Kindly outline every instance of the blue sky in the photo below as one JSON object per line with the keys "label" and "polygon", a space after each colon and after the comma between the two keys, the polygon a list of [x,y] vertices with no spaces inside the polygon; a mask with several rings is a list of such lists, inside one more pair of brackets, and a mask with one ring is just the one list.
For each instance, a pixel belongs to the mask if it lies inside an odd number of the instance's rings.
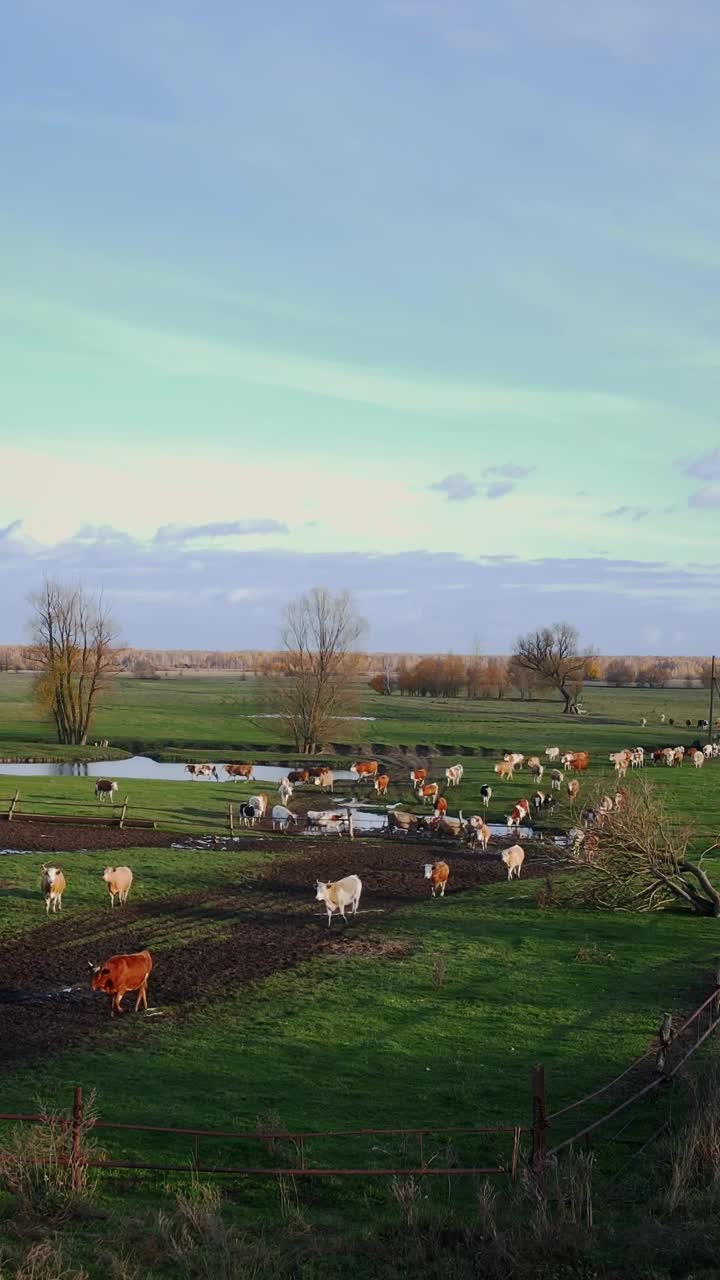
{"label": "blue sky", "polygon": [[46,572],[106,587],[128,642],[166,647],[274,645],[283,602],[316,582],[352,588],[369,623],[371,647],[506,649],[526,626],[566,617],[604,651],[707,653],[713,641],[720,570],[719,294],[717,12],[710,2],[544,0],[382,0],[249,4],[158,0],[100,7],[92,0],[28,0],[6,16],[0,96],[3,213],[0,336],[5,357],[0,428],[0,587],[3,591],[0,642],[22,639],[27,595]]}

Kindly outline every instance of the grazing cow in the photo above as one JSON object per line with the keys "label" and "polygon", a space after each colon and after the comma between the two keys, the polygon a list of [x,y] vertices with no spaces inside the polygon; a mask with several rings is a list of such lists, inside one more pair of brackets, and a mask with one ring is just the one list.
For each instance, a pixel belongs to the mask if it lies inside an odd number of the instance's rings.
{"label": "grazing cow", "polygon": [[681,767],[684,763],[685,751],[684,747],[677,747],[674,752],[674,763],[676,767]]}
{"label": "grazing cow", "polygon": [[484,809],[487,810],[492,796],[493,790],[491,786],[487,785],[482,785],[480,788],[480,797]]}
{"label": "grazing cow", "polygon": [[449,786],[459,786],[463,777],[464,769],[462,763],[448,767],[445,771],[445,775]]}
{"label": "grazing cow", "polygon": [[714,755],[714,745],[707,743],[702,749],[704,755],[706,759],[711,759]]}
{"label": "grazing cow", "polygon": [[528,762],[528,767],[532,776],[537,782],[541,781],[544,773],[544,767],[539,761],[536,763]]}
{"label": "grazing cow", "polygon": [[506,781],[513,777],[514,771],[514,764],[510,761],[504,761],[494,765],[494,772],[500,777],[506,780]]}
{"label": "grazing cow", "polygon": [[301,785],[307,783],[310,778],[309,770],[305,769],[290,771],[287,776],[289,782],[294,785]]}
{"label": "grazing cow", "polygon": [[645,753],[643,747],[636,747],[631,750],[630,766],[632,769],[644,767],[645,759]]}
{"label": "grazing cow", "polygon": [[580,790],[580,783],[576,780],[571,780],[567,785],[567,793],[573,803],[577,797]]}
{"label": "grazing cow", "polygon": [[525,856],[524,851],[520,845],[514,845],[501,852],[501,858],[508,869],[508,881],[512,879],[514,874],[518,879]]}
{"label": "grazing cow", "polygon": [[122,1013],[121,1002],[127,991],[138,991],[135,1007],[136,1012],[141,1004],[147,1010],[147,982],[154,963],[148,949],[138,953],[113,956],[102,965],[98,965],[88,962],[92,971],[91,986],[92,991],[100,991],[112,996],[111,1009],[111,1016]]}
{"label": "grazing cow", "polygon": [[259,794],[251,796],[247,803],[257,811],[258,818],[264,817],[267,811],[269,798],[264,792]]}
{"label": "grazing cow", "polygon": [[574,752],[565,752],[561,758],[561,763],[564,769],[571,769],[573,766],[574,756]]}
{"label": "grazing cow", "polygon": [[439,795],[439,787],[437,783],[431,783],[422,786],[419,790],[419,795],[422,800],[423,804],[427,803],[431,803],[435,804]]}
{"label": "grazing cow", "polygon": [[121,907],[126,904],[133,881],[133,874],[131,869],[125,865],[118,867],[106,867],[103,874],[103,880],[106,882],[111,899],[111,908],[114,908],[114,901],[117,894]]}
{"label": "grazing cow", "polygon": [[564,779],[564,773],[558,769],[553,769],[551,772],[551,790],[559,790]]}
{"label": "grazing cow", "polygon": [[473,816],[468,821],[466,828],[468,835],[468,843],[472,846],[480,846],[485,853],[487,846],[491,838],[491,834],[490,829],[481,816]]}
{"label": "grazing cow", "polygon": [[293,793],[293,787],[288,778],[284,777],[281,781],[278,787],[278,794],[282,805],[286,806]]}
{"label": "grazing cow", "polygon": [[441,796],[438,796],[435,802],[434,811],[434,816],[441,817],[446,814],[448,807],[448,802],[446,798]]}
{"label": "grazing cow", "polygon": [[286,831],[290,823],[297,824],[297,817],[285,805],[274,805],[271,813],[272,823],[272,829]]}
{"label": "grazing cow", "polygon": [[609,754],[609,761],[614,764],[614,767],[619,777],[624,778],[630,764],[631,754],[628,750]]}
{"label": "grazing cow", "polygon": [[[212,777],[219,782],[219,778],[215,765],[211,763],[204,763],[200,764],[186,764],[185,771],[189,773],[194,780],[200,778]],[[225,766],[228,770],[234,766]]]}
{"label": "grazing cow", "polygon": [[614,798],[615,810],[621,809],[626,804],[629,797],[628,791],[624,788],[619,788],[616,792]]}
{"label": "grazing cow", "polygon": [[557,747],[550,747],[545,750],[545,755],[551,762],[555,761],[559,758],[560,754],[560,749]]}
{"label": "grazing cow", "polygon": [[507,753],[504,757],[504,762],[510,762],[513,764],[513,768],[521,768],[525,760],[525,756],[520,753]]}
{"label": "grazing cow", "polygon": [[407,833],[416,829],[418,824],[417,816],[394,809],[390,809],[387,814],[387,827],[389,834],[393,834],[397,832]]}
{"label": "grazing cow", "polygon": [[113,794],[118,790],[118,785],[116,781],[102,778],[97,778],[95,786],[95,796],[100,802],[104,802],[108,797],[113,803]]}
{"label": "grazing cow", "polygon": [[527,765],[529,769],[540,764],[540,760],[538,756],[532,756],[527,759]]}
{"label": "grazing cow", "polygon": [[377,776],[374,782],[374,788],[378,794],[384,796],[387,792],[390,780],[389,775],[385,774]]}
{"label": "grazing cow", "polygon": [[640,722],[642,727],[646,727],[647,723],[647,718],[643,717]]}
{"label": "grazing cow", "polygon": [[362,887],[361,879],[356,875],[351,875],[334,882],[327,883],[318,881],[316,885],[316,900],[325,902],[328,915],[328,927],[330,927],[334,912],[338,909],[344,922],[347,923],[345,911],[348,906],[352,908],[352,915],[356,914],[360,898]]}
{"label": "grazing cow", "polygon": [[42,869],[41,891],[44,897],[47,915],[51,908],[54,914],[57,910],[62,911],[62,896],[66,887],[65,876],[60,868],[43,864]]}
{"label": "grazing cow", "polygon": [[529,819],[530,807],[528,800],[522,799],[516,804],[511,813],[507,817],[506,821],[509,830],[518,829],[525,820]]}
{"label": "grazing cow", "polygon": [[543,808],[552,811],[556,804],[556,797],[551,793],[544,795],[543,804]]}
{"label": "grazing cow", "polygon": [[326,766],[322,765],[320,766],[312,766],[308,768],[309,781],[310,780],[317,784],[321,775],[325,770]]}
{"label": "grazing cow", "polygon": [[540,791],[535,791],[531,797],[531,805],[536,814],[539,813],[545,802],[545,794]]}
{"label": "grazing cow", "polygon": [[240,803],[237,807],[237,811],[238,817],[242,826],[249,826],[253,827],[255,823],[261,816],[259,809],[252,803],[248,803]]}
{"label": "grazing cow", "polygon": [[419,768],[411,771],[410,778],[413,788],[417,790],[426,780],[427,776],[427,770],[423,768]]}
{"label": "grazing cow", "polygon": [[692,754],[692,759],[695,769],[700,768],[704,765],[705,759],[705,754],[701,751],[694,751]]}
{"label": "grazing cow", "polygon": [[334,793],[334,773],[329,769],[325,768],[321,772],[319,776],[316,780],[316,784],[320,786],[321,790],[326,794],[330,794]]}
{"label": "grazing cow", "polygon": [[424,870],[425,878],[431,880],[431,893],[434,898],[437,894],[444,898],[446,886],[450,873],[448,864],[443,861],[439,861],[431,864],[425,864]]}
{"label": "grazing cow", "polygon": [[697,722],[697,730],[707,731],[709,727],[709,723],[707,719],[699,719]]}
{"label": "grazing cow", "polygon": [[379,766],[377,761],[361,761],[352,765],[350,771],[356,774],[358,782],[370,782],[376,777],[379,771]]}
{"label": "grazing cow", "polygon": [[586,771],[589,765],[590,759],[588,752],[572,752],[572,760],[569,766],[571,771],[580,772]]}
{"label": "grazing cow", "polygon": [[234,764],[229,764],[225,766],[225,772],[232,781],[236,781],[239,779],[249,782],[254,780],[254,763],[236,763]]}

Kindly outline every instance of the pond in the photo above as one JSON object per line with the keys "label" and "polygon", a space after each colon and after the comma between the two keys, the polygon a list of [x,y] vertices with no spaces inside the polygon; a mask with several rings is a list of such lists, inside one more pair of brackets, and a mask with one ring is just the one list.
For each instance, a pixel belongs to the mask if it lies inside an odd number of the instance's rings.
{"label": "pond", "polygon": [[[0,775],[23,777],[104,777],[111,778],[168,781],[191,781],[184,764],[159,762],[144,756],[135,756],[128,759],[95,762],[35,763],[30,764],[16,763],[0,764]],[[259,783],[278,783],[293,766],[258,765],[254,769],[255,781]],[[354,781],[357,777],[348,771],[332,770],[336,781]],[[221,780],[230,781],[223,776],[224,763],[203,758],[202,763],[215,763]],[[198,783],[217,785],[215,778],[197,779]]]}

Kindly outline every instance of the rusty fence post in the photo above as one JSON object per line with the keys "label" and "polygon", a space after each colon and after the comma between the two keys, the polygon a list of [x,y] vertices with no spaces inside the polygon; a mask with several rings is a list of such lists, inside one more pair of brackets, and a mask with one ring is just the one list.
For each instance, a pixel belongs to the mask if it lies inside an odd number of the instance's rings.
{"label": "rusty fence post", "polygon": [[72,1184],[73,1190],[79,1190],[81,1183],[81,1164],[82,1160],[81,1145],[82,1120],[83,1116],[83,1098],[81,1086],[75,1086],[72,1122],[72,1141],[71,1156]]}
{"label": "rusty fence post", "polygon": [[660,1043],[656,1054],[655,1071],[659,1074],[663,1074],[665,1070],[668,1054],[673,1037],[672,1018],[671,1014],[666,1013],[658,1033]]}
{"label": "rusty fence post", "polygon": [[544,1066],[540,1064],[536,1064],[533,1069],[532,1078],[532,1152],[531,1161],[534,1172],[542,1177],[545,1171],[546,1155],[546,1131],[548,1126],[547,1117]]}

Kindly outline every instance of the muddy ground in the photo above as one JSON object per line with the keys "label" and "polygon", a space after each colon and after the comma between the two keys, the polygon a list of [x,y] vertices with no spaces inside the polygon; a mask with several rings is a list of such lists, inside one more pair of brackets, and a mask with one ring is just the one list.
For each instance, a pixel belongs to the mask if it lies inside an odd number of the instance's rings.
{"label": "muddy ground", "polygon": [[[249,877],[247,873],[205,893],[181,894],[129,904],[123,911],[88,910],[39,921],[37,928],[0,943],[0,1060],[6,1068],[82,1042],[103,1042],[112,1031],[107,998],[89,991],[88,961],[100,962],[112,955],[150,948],[155,964],[149,986],[149,1005],[178,1020],[208,1001],[321,954],[344,954],[349,948],[363,954],[392,954],[393,944],[372,929],[387,913],[430,895],[422,865],[442,855],[452,868],[445,902],[438,902],[438,910],[452,910],[452,896],[485,883],[506,879],[506,870],[497,854],[479,855],[454,844],[443,847],[396,838],[351,841],[329,837],[283,839],[286,855]],[[338,919],[327,929],[325,907],[315,902],[314,881],[335,879],[352,872],[362,877],[363,893],[357,920],[344,928]],[[547,874],[549,867],[540,850],[528,845],[523,879]],[[108,837],[129,836],[137,847],[139,835],[103,828],[104,848]],[[126,1017],[133,1017],[134,996],[125,996]],[[2,867],[6,884],[12,861],[8,859]],[[249,838],[246,847],[258,849],[257,842]],[[63,850],[70,844],[66,827]]]}

